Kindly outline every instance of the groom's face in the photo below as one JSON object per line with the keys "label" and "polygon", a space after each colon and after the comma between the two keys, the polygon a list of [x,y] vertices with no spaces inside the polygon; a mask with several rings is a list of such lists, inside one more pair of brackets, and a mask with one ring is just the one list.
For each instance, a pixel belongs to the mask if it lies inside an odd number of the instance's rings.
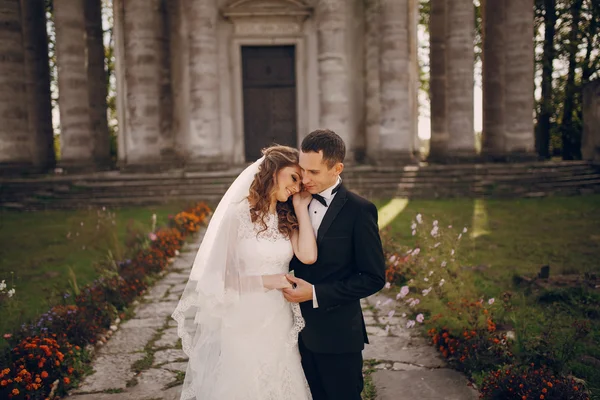
{"label": "groom's face", "polygon": [[305,190],[312,194],[316,194],[321,192],[334,185],[343,169],[343,163],[337,163],[331,168],[324,162],[322,151],[317,152],[302,152],[301,150],[299,157],[299,163],[302,170],[302,174],[303,178],[302,182]]}

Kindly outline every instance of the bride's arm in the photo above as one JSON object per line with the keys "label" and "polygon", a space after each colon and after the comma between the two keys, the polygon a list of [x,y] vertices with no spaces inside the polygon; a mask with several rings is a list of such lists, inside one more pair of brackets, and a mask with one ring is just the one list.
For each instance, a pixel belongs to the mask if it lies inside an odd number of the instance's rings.
{"label": "bride's arm", "polygon": [[301,192],[294,195],[293,202],[296,215],[298,220],[299,228],[298,230],[293,232],[291,239],[294,253],[299,260],[304,264],[313,264],[316,262],[318,254],[316,240],[310,219],[308,209],[312,196],[306,192]]}

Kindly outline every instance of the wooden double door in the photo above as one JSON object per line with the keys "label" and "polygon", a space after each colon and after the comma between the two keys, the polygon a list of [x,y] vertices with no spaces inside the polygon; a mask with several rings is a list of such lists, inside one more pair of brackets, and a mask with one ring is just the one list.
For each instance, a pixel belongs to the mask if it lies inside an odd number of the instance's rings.
{"label": "wooden double door", "polygon": [[295,50],[295,46],[242,46],[242,58],[243,109],[245,152],[246,161],[252,162],[261,156],[261,149],[275,143],[295,147],[297,146],[297,122]]}

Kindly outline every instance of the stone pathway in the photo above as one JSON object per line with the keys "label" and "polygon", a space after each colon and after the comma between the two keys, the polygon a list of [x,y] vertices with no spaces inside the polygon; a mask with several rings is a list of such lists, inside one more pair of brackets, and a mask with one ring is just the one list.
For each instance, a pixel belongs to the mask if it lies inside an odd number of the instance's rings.
{"label": "stone pathway", "polygon": [[201,239],[200,235],[194,242],[183,247],[179,257],[169,266],[168,273],[151,288],[136,307],[134,317],[120,324],[108,342],[98,349],[92,366],[95,372],[84,380],[78,389],[71,392],[71,397],[77,400],[179,400],[182,385],[187,365],[187,357],[179,347],[175,321],[170,317],[177,304],[186,284]]}
{"label": "stone pathway", "polygon": [[[395,302],[382,294],[377,294],[361,301],[370,341],[363,353],[365,363],[373,366],[375,371],[371,375],[377,394],[377,400],[465,400],[478,399],[478,393],[467,385],[467,377],[448,367],[435,349],[422,337],[417,329],[406,329],[406,319],[397,316],[403,312]],[[395,314],[388,316],[393,309]]]}
{"label": "stone pathway", "polygon": [[[194,242],[184,247],[180,255],[169,268],[169,272],[152,287],[136,307],[134,317],[114,327],[114,333],[106,344],[98,348],[93,365],[94,373],[88,376],[77,389],[69,394],[76,400],[178,400],[180,395],[187,364],[187,358],[179,346],[175,323],[170,317],[185,287],[201,239],[200,235]],[[387,297],[379,293],[362,301],[371,344],[367,345],[363,355],[366,362],[373,366],[372,378],[377,392],[377,399],[384,400],[424,399],[467,400],[478,398],[476,392],[467,386],[465,377],[459,373],[446,367],[439,355],[415,329],[411,330],[405,328],[406,321],[396,316],[388,317],[388,313],[397,306],[395,302],[386,303]],[[391,327],[386,331],[386,324]]]}

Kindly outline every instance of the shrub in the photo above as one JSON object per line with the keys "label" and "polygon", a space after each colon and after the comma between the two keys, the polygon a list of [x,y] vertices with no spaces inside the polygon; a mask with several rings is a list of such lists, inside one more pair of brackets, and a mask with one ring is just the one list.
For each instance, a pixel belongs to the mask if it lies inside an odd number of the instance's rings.
{"label": "shrub", "polygon": [[491,372],[484,379],[481,389],[480,398],[487,400],[534,399],[557,400],[585,400],[590,399],[583,385],[572,378],[554,375],[550,370],[544,367],[537,367],[533,364],[526,366],[511,366]]}

